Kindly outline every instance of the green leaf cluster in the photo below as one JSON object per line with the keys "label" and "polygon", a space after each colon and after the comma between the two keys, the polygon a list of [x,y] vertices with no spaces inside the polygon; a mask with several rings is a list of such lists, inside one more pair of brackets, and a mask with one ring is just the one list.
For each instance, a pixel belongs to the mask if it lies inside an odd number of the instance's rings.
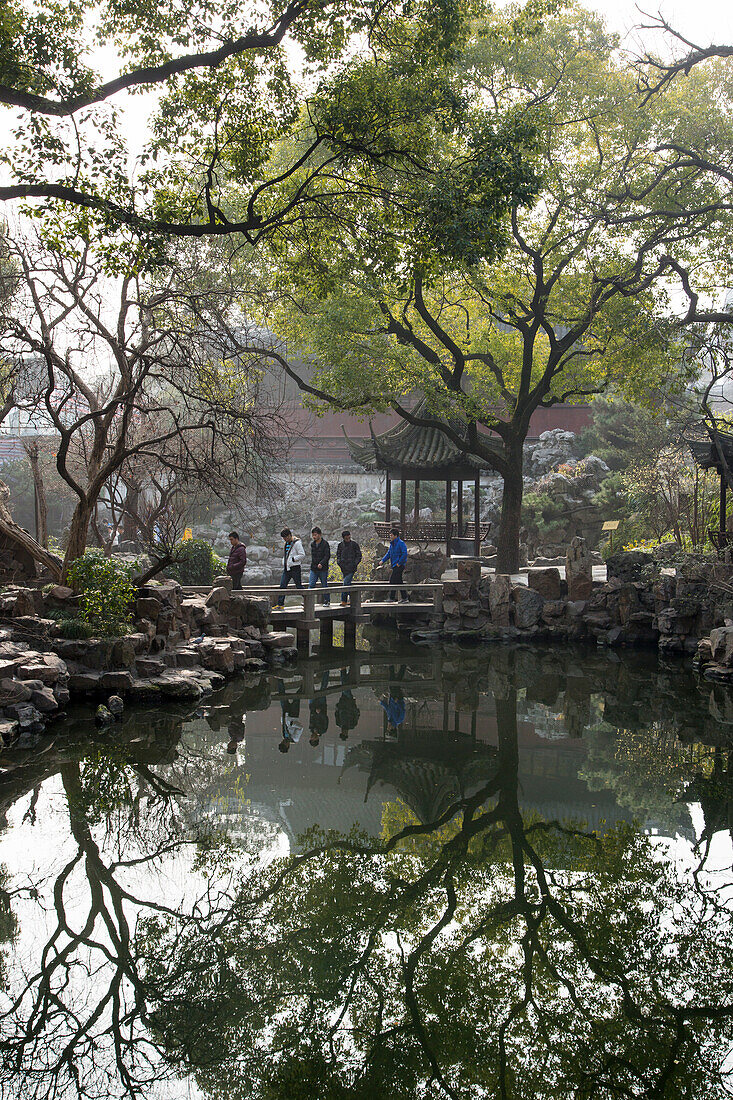
{"label": "green leaf cluster", "polygon": [[190,539],[177,542],[174,552],[174,560],[165,570],[166,575],[184,585],[204,585],[211,584],[222,566],[221,561],[214,551],[210,543],[204,539]]}
{"label": "green leaf cluster", "polygon": [[69,568],[68,577],[72,586],[80,592],[80,619],[100,635],[121,635],[127,632],[131,619],[131,606],[135,597],[135,588],[131,578],[132,566],[113,557],[107,557],[99,550],[90,549],[81,557],[76,559]]}

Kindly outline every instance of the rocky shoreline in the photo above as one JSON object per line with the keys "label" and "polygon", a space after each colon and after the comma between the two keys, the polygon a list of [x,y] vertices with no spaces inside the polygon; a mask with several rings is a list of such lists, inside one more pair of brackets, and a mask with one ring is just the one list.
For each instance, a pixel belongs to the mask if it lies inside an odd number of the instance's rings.
{"label": "rocky shoreline", "polygon": [[[41,733],[47,722],[60,716],[70,702],[108,703],[111,696],[140,705],[154,706],[173,701],[195,702],[225,684],[227,678],[236,674],[260,675],[270,667],[282,665],[298,657],[291,633],[268,630],[270,602],[267,598],[250,598],[232,592],[230,578],[219,578],[207,597],[186,595],[177,581],[148,585],[140,590],[134,608],[134,631],[120,638],[64,638],[65,620],[58,615],[72,612],[77,599],[72,590],[61,586],[38,588],[10,586],[0,596],[0,614],[7,625],[0,627],[0,739],[7,745],[25,733]],[[120,705],[114,702],[106,708],[111,715]]]}
{"label": "rocky shoreline", "polygon": [[[220,576],[206,596],[186,594],[176,581],[151,583],[138,590],[131,633],[117,638],[66,637],[78,598],[72,590],[58,585],[39,587],[8,586],[0,595],[0,740],[8,745],[25,733],[39,733],[72,702],[100,703],[100,721],[111,720],[127,702],[153,707],[176,701],[193,703],[223,686],[229,676],[256,675],[298,659],[292,633],[270,630],[270,599],[232,592],[230,578]],[[420,646],[450,641],[469,644],[525,642],[586,643],[611,647],[652,647],[664,656],[694,657],[695,670],[705,679],[733,684],[733,564],[686,555],[671,563],[662,551],[655,556],[631,550],[608,558],[606,582],[593,581],[592,558],[582,539],[574,539],[567,553],[565,579],[556,567],[532,569],[525,585],[508,575],[482,573],[479,561],[459,561],[457,580],[444,582],[442,612],[421,627],[408,629],[411,642]]]}
{"label": "rocky shoreline", "polygon": [[622,552],[608,557],[606,582],[593,581],[591,557],[582,539],[574,539],[566,556],[565,579],[557,568],[532,569],[525,584],[508,575],[481,573],[479,562],[459,562],[457,580],[445,582],[442,615],[432,620],[426,629],[411,630],[410,637],[415,644],[430,644],[447,640],[476,644],[536,641],[556,643],[586,643],[611,647],[650,647],[663,656],[694,657],[695,668],[707,679],[733,683],[733,564],[693,555],[676,555],[666,547],[656,555],[635,551]]}

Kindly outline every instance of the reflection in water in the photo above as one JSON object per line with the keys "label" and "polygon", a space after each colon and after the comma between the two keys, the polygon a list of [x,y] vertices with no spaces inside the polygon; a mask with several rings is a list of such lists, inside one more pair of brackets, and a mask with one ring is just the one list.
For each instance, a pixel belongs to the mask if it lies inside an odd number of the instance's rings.
{"label": "reflection in water", "polygon": [[0,799],[10,825],[0,845],[0,935],[4,943],[0,998],[0,1095],[10,1097],[103,1096],[366,1100],[377,1098],[711,1098],[728,1096],[732,1022],[730,827],[733,790],[729,745],[733,711],[728,694],[643,658],[538,650],[377,652],[310,662],[290,675],[231,684],[201,711],[132,716],[105,737],[83,722],[29,750],[4,754]]}

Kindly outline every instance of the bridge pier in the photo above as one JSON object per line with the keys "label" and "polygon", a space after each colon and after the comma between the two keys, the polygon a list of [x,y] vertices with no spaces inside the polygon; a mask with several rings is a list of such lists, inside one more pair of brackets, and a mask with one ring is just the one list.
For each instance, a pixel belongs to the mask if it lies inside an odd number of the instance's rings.
{"label": "bridge pier", "polygon": [[333,630],[334,620],[329,618],[324,618],[320,620],[320,645],[332,648],[333,646]]}

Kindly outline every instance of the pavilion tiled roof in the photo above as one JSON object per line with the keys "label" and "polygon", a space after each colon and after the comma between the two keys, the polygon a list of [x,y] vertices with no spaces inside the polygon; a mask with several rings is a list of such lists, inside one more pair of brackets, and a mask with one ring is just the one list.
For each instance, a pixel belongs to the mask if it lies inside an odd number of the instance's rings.
{"label": "pavilion tiled roof", "polygon": [[722,465],[718,448],[718,444],[729,468],[733,469],[733,433],[728,432],[705,425],[705,430],[709,438],[688,440],[688,444],[695,463],[702,469],[716,469],[720,474]]}
{"label": "pavilion tiled roof", "polygon": [[[399,471],[428,480],[427,474],[437,477],[452,473],[455,478],[459,470],[468,477],[477,475],[488,464],[476,456],[467,453],[454,444],[439,427],[423,427],[403,421],[380,435],[374,434],[370,424],[371,437],[365,441],[346,438],[352,458],[368,470],[378,470]],[[421,411],[419,406],[414,411],[418,416]]]}

